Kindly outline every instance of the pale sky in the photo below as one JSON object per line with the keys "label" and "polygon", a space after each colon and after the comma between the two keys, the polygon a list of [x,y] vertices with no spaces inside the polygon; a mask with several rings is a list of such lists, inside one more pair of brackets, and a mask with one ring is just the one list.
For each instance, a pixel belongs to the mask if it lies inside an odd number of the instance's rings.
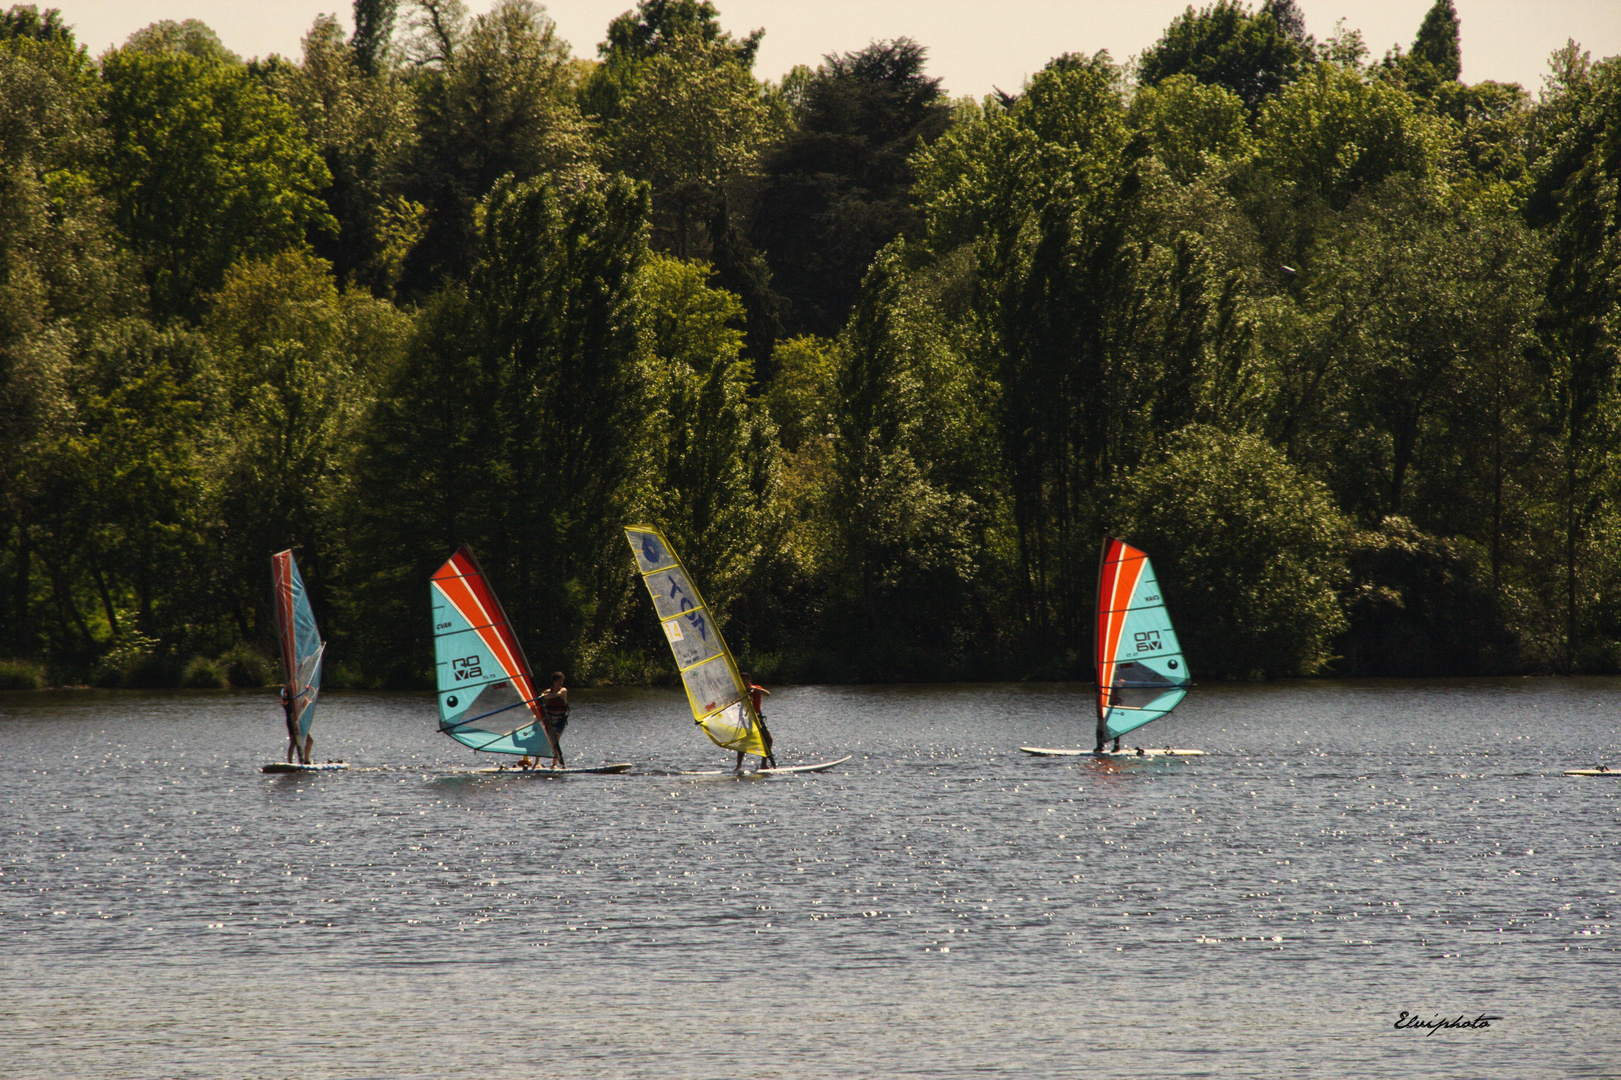
{"label": "pale sky", "polygon": [[[1124,61],[1155,41],[1173,18],[1187,7],[1187,0],[975,0],[716,0],[723,26],[737,34],[765,27],[755,75],[775,79],[798,63],[815,66],[823,54],[858,50],[874,40],[908,35],[929,49],[929,73],[941,77],[949,94],[982,96],[994,86],[1013,91],[1055,54],[1104,50]],[[1572,38],[1598,58],[1621,53],[1621,0],[1455,0],[1462,27],[1463,81],[1491,79],[1520,83],[1535,94],[1550,53]],[[319,0],[33,0],[39,8],[57,7],[95,55],[155,20],[197,18],[214,28],[227,47],[247,58],[277,53],[297,58],[300,39],[320,12],[336,13],[347,28],[353,25],[350,4]],[[1298,0],[1310,32],[1321,39],[1332,35],[1337,21],[1361,31],[1374,58],[1396,43],[1408,48],[1432,0]],[[545,6],[578,56],[592,57],[612,17],[634,6],[635,0],[558,0]],[[493,0],[470,0],[474,12],[487,10]]]}

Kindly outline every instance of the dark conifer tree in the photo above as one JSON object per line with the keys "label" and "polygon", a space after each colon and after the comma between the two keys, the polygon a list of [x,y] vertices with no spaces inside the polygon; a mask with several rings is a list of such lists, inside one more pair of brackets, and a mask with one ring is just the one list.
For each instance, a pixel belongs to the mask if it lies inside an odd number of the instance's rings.
{"label": "dark conifer tree", "polygon": [[354,0],[355,27],[351,42],[358,64],[367,75],[376,74],[392,39],[398,0]]}
{"label": "dark conifer tree", "polygon": [[739,42],[720,28],[717,8],[707,0],[641,0],[635,12],[626,11],[610,23],[606,41],[599,46],[599,54],[606,60],[643,60],[662,51],[671,39],[695,33],[706,42],[731,45],[734,60],[746,69],[751,68],[764,30],[756,29]]}
{"label": "dark conifer tree", "polygon": [[1238,95],[1252,110],[1298,76],[1314,57],[1310,39],[1304,36],[1304,23],[1292,0],[1271,1],[1253,15],[1237,0],[1221,0],[1196,12],[1191,7],[1171,23],[1160,40],[1142,53],[1138,77],[1144,85],[1155,85],[1176,74],[1188,74],[1202,82],[1224,86]]}
{"label": "dark conifer tree", "polygon": [[1460,77],[1461,67],[1460,24],[1453,0],[1436,0],[1421,23],[1410,54],[1413,59],[1427,63],[1433,68],[1436,75],[1441,81],[1457,81]]}
{"label": "dark conifer tree", "polygon": [[1260,14],[1270,16],[1284,33],[1302,45],[1310,46],[1314,40],[1306,31],[1304,15],[1295,0],[1268,0],[1261,6]]}
{"label": "dark conifer tree", "polygon": [[732,220],[726,196],[722,194],[717,200],[716,212],[710,226],[710,257],[715,269],[715,284],[737,295],[747,311],[745,355],[754,363],[756,385],[767,383],[772,373],[769,368],[773,346],[782,333],[781,298],[771,289],[771,271],[764,256],[754,248]]}
{"label": "dark conifer tree", "polygon": [[912,175],[908,159],[914,148],[943,132],[950,116],[937,79],[924,75],[926,49],[908,38],[875,43],[857,53],[829,57],[805,90],[798,129],[769,160],[751,232],[754,243],[765,251],[777,290],[790,304],[784,320],[788,333],[834,334],[841,328],[853,307],[863,277],[878,250],[898,235],[914,234],[920,220],[910,198]]}

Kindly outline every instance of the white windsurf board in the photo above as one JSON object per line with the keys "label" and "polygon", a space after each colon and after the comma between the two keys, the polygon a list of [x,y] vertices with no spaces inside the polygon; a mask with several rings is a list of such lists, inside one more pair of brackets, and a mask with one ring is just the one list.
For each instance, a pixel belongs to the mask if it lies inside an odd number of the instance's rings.
{"label": "white windsurf board", "polygon": [[1096,752],[1078,749],[1044,748],[1038,747],[1020,746],[1021,751],[1038,756],[1069,757],[1096,757],[1129,758],[1156,756],[1204,756],[1205,752],[1201,750],[1180,748],[1135,748],[1128,750]]}
{"label": "white windsurf board", "polygon": [[782,766],[737,772],[733,770],[714,770],[682,771],[677,775],[702,776],[737,775],[742,776],[769,775],[816,772],[823,771],[850,760],[854,755],[847,755],[841,758],[814,764],[795,766]]}
{"label": "white windsurf board", "polygon": [[557,769],[542,766],[528,769],[511,766],[493,766],[481,769],[463,771],[460,775],[494,775],[499,774],[521,776],[549,776],[587,774],[621,774],[633,768],[635,764],[622,762],[590,767],[568,767]]}

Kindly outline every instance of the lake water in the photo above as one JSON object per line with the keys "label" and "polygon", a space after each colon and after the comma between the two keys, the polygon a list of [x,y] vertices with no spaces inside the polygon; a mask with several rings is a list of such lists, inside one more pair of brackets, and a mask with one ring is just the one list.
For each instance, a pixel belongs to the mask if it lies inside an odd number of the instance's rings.
{"label": "lake water", "polygon": [[[1209,757],[1112,762],[1029,758],[1017,746],[1089,744],[1090,688],[1076,685],[778,689],[767,710],[783,765],[855,755],[831,773],[751,779],[660,774],[730,763],[691,723],[675,690],[578,691],[566,743],[572,764],[637,761],[633,775],[550,778],[466,775],[474,755],[437,733],[429,694],[330,694],[320,704],[315,754],[356,764],[348,773],[287,777],[257,771],[286,748],[272,693],[72,691],[0,696],[0,1072],[9,1077],[1280,1077],[1613,1077],[1621,1075],[1621,936],[1617,929],[1621,778],[1564,778],[1560,769],[1620,759],[1621,679],[1206,685],[1136,742],[1203,748]],[[1494,1016],[1488,1029],[1397,1030],[1402,1011],[1422,1018]]]}

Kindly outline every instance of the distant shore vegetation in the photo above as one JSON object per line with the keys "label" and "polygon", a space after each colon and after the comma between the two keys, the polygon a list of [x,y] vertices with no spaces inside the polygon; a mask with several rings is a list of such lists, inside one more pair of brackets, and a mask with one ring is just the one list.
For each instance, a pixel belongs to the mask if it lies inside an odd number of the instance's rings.
{"label": "distant shore vegetation", "polygon": [[1090,678],[1098,549],[1106,533],[1148,549],[1198,678],[1621,671],[1621,60],[1561,48],[1540,87],[1459,81],[1463,34],[1452,0],[1436,0],[1408,45],[1375,57],[1353,28],[1313,39],[1293,0],[1191,7],[1126,63],[1075,42],[1016,90],[950,101],[913,39],[882,40],[765,82],[752,73],[763,30],[731,35],[711,2],[646,0],[612,21],[595,49],[575,50],[531,0],[504,0],[474,16],[457,0],[356,0],[349,25],[321,16],[294,57],[238,58],[200,21],[158,22],[93,58],[58,12],[19,5],[0,14],[0,689],[55,685],[249,687],[277,680],[268,556],[295,549],[326,639],[332,685],[411,688],[431,681],[427,575],[462,541],[475,548],[535,663],[580,685],[669,681],[674,672],[624,546],[622,524],[659,523],[692,570],[746,667],[775,682]]}

